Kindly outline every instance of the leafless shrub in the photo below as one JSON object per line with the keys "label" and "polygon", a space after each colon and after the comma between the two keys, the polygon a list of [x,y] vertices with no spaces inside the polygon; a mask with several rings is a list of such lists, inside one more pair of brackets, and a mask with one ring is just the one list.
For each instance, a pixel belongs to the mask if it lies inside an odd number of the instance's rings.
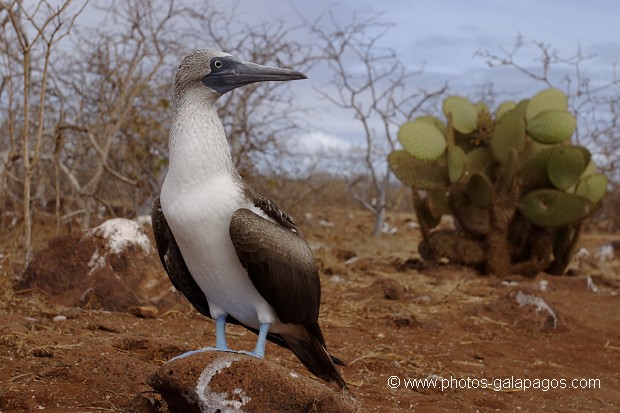
{"label": "leafless shrub", "polygon": [[[385,159],[388,153],[395,149],[395,132],[399,125],[410,119],[428,103],[445,92],[447,86],[430,91],[420,87],[411,88],[412,78],[422,73],[422,69],[414,71],[407,69],[400,60],[395,50],[380,46],[380,41],[391,26],[382,22],[376,17],[359,21],[354,17],[352,22],[344,26],[340,25],[331,15],[327,14],[312,24],[311,29],[320,42],[326,54],[326,58],[333,77],[329,91],[316,90],[322,97],[338,107],[349,111],[354,119],[359,125],[364,141],[364,153],[362,161],[365,168],[364,173],[352,178],[349,184],[349,190],[355,199],[375,216],[374,235],[380,235],[387,206],[387,193],[390,183],[391,174]],[[370,182],[365,192],[360,191],[360,184],[366,180]]]}
{"label": "leafless shrub", "polygon": [[[16,130],[17,122],[21,123],[21,167],[20,176],[12,175],[12,178],[23,186],[22,195],[23,239],[26,265],[30,260],[32,253],[32,226],[31,195],[34,172],[40,159],[44,133],[47,90],[51,54],[56,45],[69,34],[75,20],[86,4],[77,9],[70,8],[71,0],[67,0],[55,6],[45,0],[41,0],[33,5],[26,4],[19,0],[15,0],[1,6],[0,10],[7,15],[3,20],[3,48],[6,53],[5,62],[10,71],[3,77],[3,89],[7,82],[10,84],[8,101],[9,137],[10,144],[7,156],[3,158],[4,167],[3,172],[8,176],[11,162],[16,159],[17,148]],[[21,100],[21,118],[18,122],[15,116],[15,102]],[[16,88],[20,83],[22,88],[21,95]],[[37,103],[31,103],[31,98],[39,98]],[[35,132],[31,134],[31,126],[35,126]],[[31,119],[31,108],[35,113]],[[0,193],[1,198],[6,194]],[[18,66],[20,71],[15,72]]]}

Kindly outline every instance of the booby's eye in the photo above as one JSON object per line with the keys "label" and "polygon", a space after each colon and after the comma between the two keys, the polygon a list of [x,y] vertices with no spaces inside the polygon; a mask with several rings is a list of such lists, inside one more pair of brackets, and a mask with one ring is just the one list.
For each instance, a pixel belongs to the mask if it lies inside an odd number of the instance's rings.
{"label": "booby's eye", "polygon": [[220,69],[223,65],[222,61],[220,60],[215,60],[213,63],[214,68]]}

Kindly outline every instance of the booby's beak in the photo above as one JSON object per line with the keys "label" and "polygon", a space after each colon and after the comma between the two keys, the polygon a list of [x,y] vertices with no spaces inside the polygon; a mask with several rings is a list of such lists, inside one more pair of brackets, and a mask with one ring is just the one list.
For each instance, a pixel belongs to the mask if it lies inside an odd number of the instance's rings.
{"label": "booby's beak", "polygon": [[238,87],[257,82],[270,81],[284,81],[304,79],[308,77],[300,72],[291,69],[275,68],[264,66],[249,62],[244,61],[231,56],[211,58],[210,64],[211,72],[201,79],[203,84],[221,94],[224,94]]}

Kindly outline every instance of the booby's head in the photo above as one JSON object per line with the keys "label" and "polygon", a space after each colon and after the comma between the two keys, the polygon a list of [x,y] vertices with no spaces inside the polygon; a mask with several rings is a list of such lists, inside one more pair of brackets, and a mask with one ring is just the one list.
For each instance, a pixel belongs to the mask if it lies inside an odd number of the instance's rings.
{"label": "booby's head", "polygon": [[183,59],[176,73],[175,80],[175,91],[193,87],[198,85],[208,88],[220,96],[238,87],[257,82],[270,81],[287,81],[307,78],[303,73],[289,69],[268,67],[245,61],[223,52],[207,49],[193,51]]}

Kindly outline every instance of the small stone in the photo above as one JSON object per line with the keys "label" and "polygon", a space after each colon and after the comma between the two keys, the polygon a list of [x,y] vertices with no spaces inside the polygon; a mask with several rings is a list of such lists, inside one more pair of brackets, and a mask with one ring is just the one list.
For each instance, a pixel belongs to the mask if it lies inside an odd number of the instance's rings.
{"label": "small stone", "polygon": [[355,251],[339,248],[338,248],[334,250],[334,252],[337,258],[342,261],[346,261],[357,256],[356,252]]}
{"label": "small stone", "polygon": [[159,315],[159,311],[157,307],[153,306],[133,306],[128,309],[129,313],[139,318],[157,318]]}
{"label": "small stone", "polygon": [[400,328],[414,326],[419,323],[417,321],[413,315],[406,313],[394,313],[390,315],[391,322],[397,327]]}
{"label": "small stone", "polygon": [[428,295],[424,294],[419,296],[414,299],[414,302],[424,304],[429,304],[432,302],[432,298]]}
{"label": "small stone", "polygon": [[371,286],[380,290],[383,294],[384,298],[391,300],[397,300],[402,298],[404,291],[404,287],[397,281],[393,279],[388,278],[384,278],[376,281]]}
{"label": "small stone", "polygon": [[48,347],[36,347],[31,350],[31,354],[36,357],[53,357],[53,351]]}
{"label": "small stone", "polygon": [[127,413],[160,413],[163,411],[162,408],[163,402],[160,395],[153,393],[142,393],[137,395],[131,400],[127,406],[124,411]]}
{"label": "small stone", "polygon": [[342,283],[346,281],[342,276],[338,275],[333,275],[330,277],[330,281],[334,283]]}
{"label": "small stone", "polygon": [[58,315],[52,318],[53,323],[54,322],[59,322],[66,321],[67,319],[67,317],[63,315]]}

